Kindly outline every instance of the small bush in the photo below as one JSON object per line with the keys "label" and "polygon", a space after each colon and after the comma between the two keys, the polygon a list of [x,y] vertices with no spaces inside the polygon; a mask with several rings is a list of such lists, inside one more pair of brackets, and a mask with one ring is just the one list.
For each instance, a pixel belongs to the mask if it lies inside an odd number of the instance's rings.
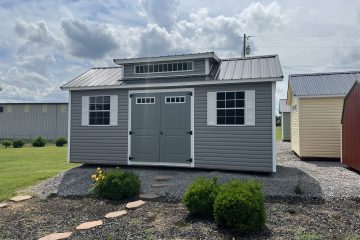
{"label": "small bush", "polygon": [[15,140],[14,142],[13,140],[12,146],[13,144],[13,148],[22,148],[25,144],[26,143],[22,140]]}
{"label": "small bush", "polygon": [[213,215],[214,207],[213,207],[215,199],[220,189],[220,187],[217,181],[217,178],[210,179],[206,179],[202,177],[191,183],[184,196],[182,201],[189,211],[192,214],[205,217],[212,217]]}
{"label": "small bush", "polygon": [[294,189],[295,194],[300,195],[304,194],[304,192],[300,185],[298,184],[297,184]]}
{"label": "small bush", "polygon": [[214,205],[214,214],[217,224],[229,227],[235,230],[242,231],[256,231],[264,228],[266,221],[266,214],[264,202],[264,195],[261,190],[261,184],[255,181],[244,181],[234,180],[222,186],[221,190],[215,200]]}
{"label": "small bush", "polygon": [[67,145],[67,141],[65,137],[61,137],[57,138],[55,142],[56,146],[61,147],[63,147],[66,143]]}
{"label": "small bush", "polygon": [[129,198],[133,198],[139,194],[141,184],[139,179],[137,175],[132,172],[120,170],[120,169],[113,170],[105,173],[102,169],[98,168],[96,173],[92,177],[95,182],[93,188],[94,191],[97,196],[113,200],[120,200]]}
{"label": "small bush", "polygon": [[40,136],[39,137],[35,139],[32,143],[32,146],[35,147],[44,147],[46,144],[46,140]]}
{"label": "small bush", "polygon": [[10,147],[12,144],[13,143],[9,140],[5,140],[1,142],[2,146],[4,146],[6,148]]}

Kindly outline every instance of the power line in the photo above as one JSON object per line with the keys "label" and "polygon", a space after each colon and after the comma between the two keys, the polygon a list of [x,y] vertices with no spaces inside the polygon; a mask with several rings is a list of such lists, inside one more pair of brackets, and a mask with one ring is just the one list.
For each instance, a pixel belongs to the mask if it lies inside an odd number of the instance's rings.
{"label": "power line", "polygon": [[255,45],[256,47],[267,48],[301,48],[299,49],[304,48],[318,49],[331,48],[338,48],[355,49],[360,49],[360,46],[328,46],[282,46],[278,45],[268,46],[263,46]]}
{"label": "power line", "polygon": [[313,66],[305,65],[292,65],[294,66],[288,65],[283,65],[284,68],[295,68],[293,67],[298,68],[312,68],[316,67],[325,68],[359,68],[360,70],[360,66],[327,66],[311,65]]}

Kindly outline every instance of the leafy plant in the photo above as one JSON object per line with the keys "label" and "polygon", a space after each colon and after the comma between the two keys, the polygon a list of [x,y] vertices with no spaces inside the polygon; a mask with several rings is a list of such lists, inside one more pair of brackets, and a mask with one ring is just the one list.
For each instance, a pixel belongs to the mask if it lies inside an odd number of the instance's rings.
{"label": "leafy plant", "polygon": [[259,182],[250,180],[248,181],[233,180],[223,185],[214,202],[214,212],[215,220],[218,225],[226,226],[239,231],[256,231],[264,228],[266,221],[265,199]]}
{"label": "leafy plant", "polygon": [[296,235],[295,238],[297,240],[320,240],[322,239],[320,235],[318,233],[312,232],[299,231]]}
{"label": "leafy plant", "polygon": [[67,141],[65,137],[60,137],[56,139],[55,144],[56,146],[61,147],[63,147],[66,143],[67,145]]}
{"label": "leafy plant", "polygon": [[13,141],[12,146],[13,144],[13,148],[22,148],[25,144],[26,143],[22,140],[18,139],[18,140]]}
{"label": "leafy plant", "polygon": [[295,194],[300,195],[304,194],[304,192],[300,185],[301,184],[297,184],[294,189]]}
{"label": "leafy plant", "polygon": [[212,217],[214,210],[214,202],[220,189],[220,187],[217,181],[217,178],[207,179],[201,177],[191,183],[191,184],[185,193],[182,201],[189,211],[192,214],[205,217]]}
{"label": "leafy plant", "polygon": [[132,172],[128,171],[124,171],[120,169],[116,169],[108,172],[103,171],[101,168],[97,168],[96,173],[92,175],[92,179],[94,179],[94,183],[93,190],[97,196],[113,200],[120,200],[129,198],[133,198],[139,194],[141,184],[139,179],[137,175]]}
{"label": "leafy plant", "polygon": [[5,140],[0,143],[6,148],[10,147],[12,143],[10,140]]}
{"label": "leafy plant", "polygon": [[44,147],[46,144],[46,140],[42,137],[40,136],[38,137],[33,141],[32,146],[35,147]]}

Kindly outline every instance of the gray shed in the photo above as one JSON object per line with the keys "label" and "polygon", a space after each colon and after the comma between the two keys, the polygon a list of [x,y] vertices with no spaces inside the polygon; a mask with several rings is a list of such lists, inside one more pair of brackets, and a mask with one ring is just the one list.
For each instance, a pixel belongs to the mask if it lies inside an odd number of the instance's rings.
{"label": "gray shed", "polygon": [[79,163],[121,165],[163,166],[271,172],[276,172],[275,143],[275,103],[276,81],[281,81],[283,77],[278,55],[225,59],[221,59],[212,52],[203,53],[140,58],[118,59],[113,61],[121,67],[93,68],[61,87],[69,92],[69,161]]}
{"label": "gray shed", "polygon": [[39,136],[45,137],[47,139],[55,139],[61,136],[67,137],[68,127],[68,103],[0,103],[0,139],[33,139]]}
{"label": "gray shed", "polygon": [[281,115],[281,135],[282,141],[290,141],[291,139],[291,124],[290,107],[291,106],[287,105],[287,100],[285,99],[280,99],[279,102],[279,112]]}

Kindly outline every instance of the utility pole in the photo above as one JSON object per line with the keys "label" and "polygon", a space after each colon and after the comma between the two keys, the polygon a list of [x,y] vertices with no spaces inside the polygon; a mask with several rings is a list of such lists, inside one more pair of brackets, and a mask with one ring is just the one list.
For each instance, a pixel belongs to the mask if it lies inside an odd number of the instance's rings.
{"label": "utility pole", "polygon": [[243,34],[243,57],[246,57],[246,55],[249,55],[251,50],[250,47],[251,46],[247,46],[246,41],[251,37],[253,36],[248,36],[245,34]]}

